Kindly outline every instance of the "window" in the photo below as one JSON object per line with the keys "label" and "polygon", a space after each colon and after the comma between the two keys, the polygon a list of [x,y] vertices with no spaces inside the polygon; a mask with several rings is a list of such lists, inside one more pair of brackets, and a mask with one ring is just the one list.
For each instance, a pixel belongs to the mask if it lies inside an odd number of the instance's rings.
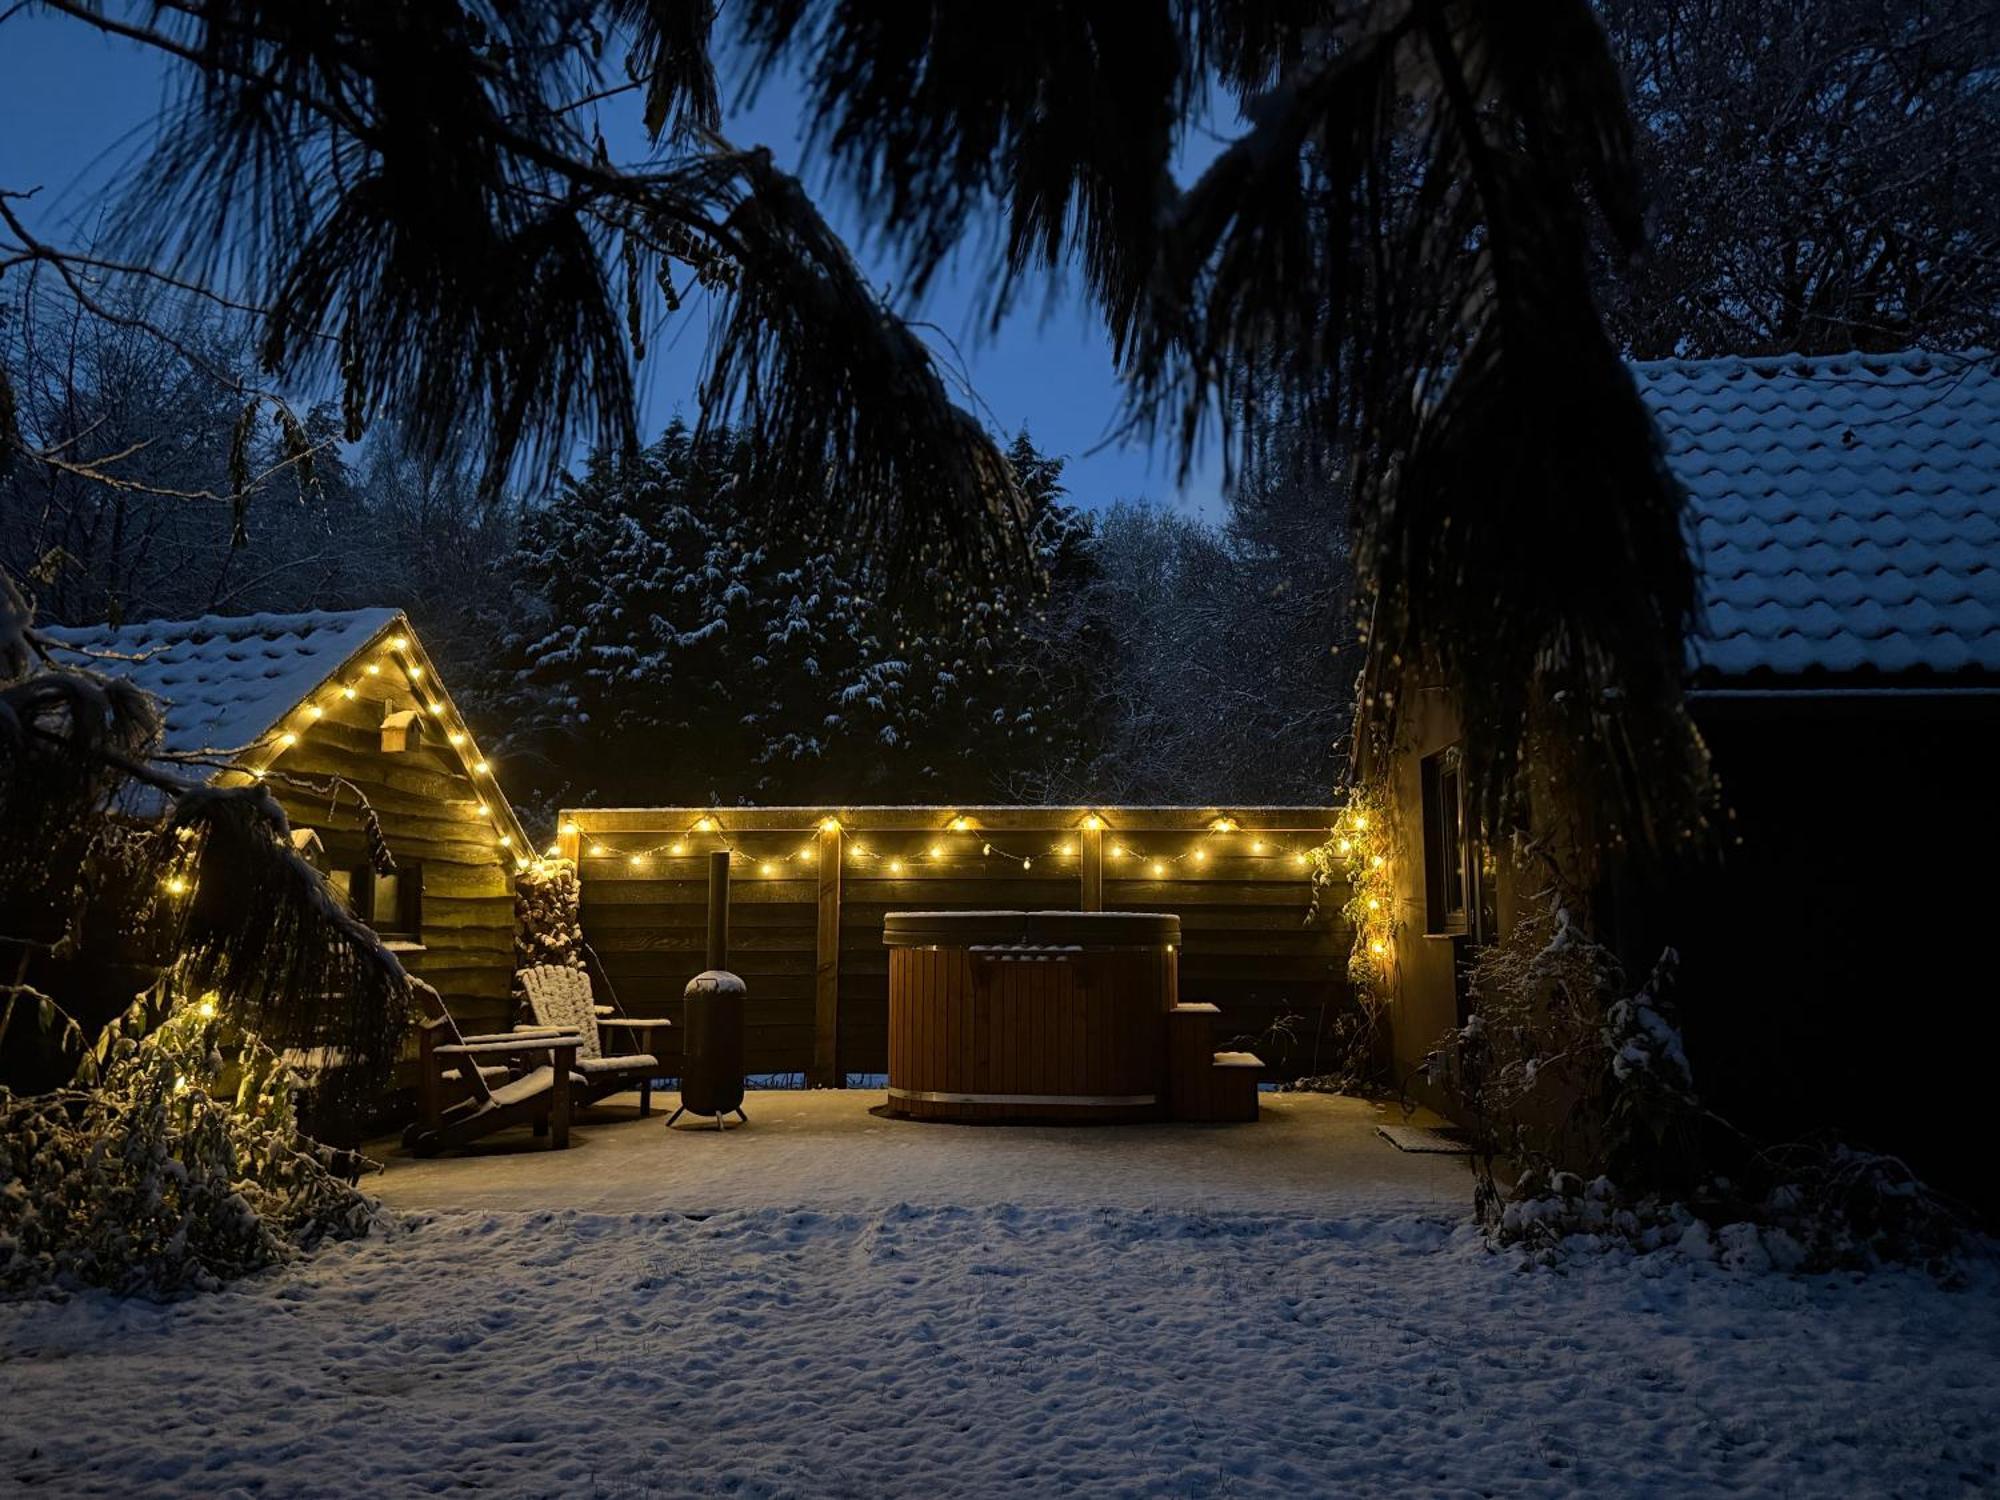
{"label": "window", "polygon": [[374,928],[382,939],[415,943],[422,941],[422,865],[404,860],[393,873],[380,874],[367,864],[333,872],[329,877],[337,895],[342,895],[353,914]]}
{"label": "window", "polygon": [[1422,763],[1423,821],[1428,931],[1440,934],[1462,934],[1469,931],[1469,909],[1473,881],[1470,841],[1467,837],[1461,757],[1455,746],[1424,759]]}

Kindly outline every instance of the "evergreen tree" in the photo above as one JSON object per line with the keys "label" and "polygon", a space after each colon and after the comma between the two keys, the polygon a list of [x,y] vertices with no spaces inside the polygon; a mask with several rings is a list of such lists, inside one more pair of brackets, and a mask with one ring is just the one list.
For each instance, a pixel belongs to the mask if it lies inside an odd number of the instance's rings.
{"label": "evergreen tree", "polygon": [[[509,754],[515,780],[546,796],[619,802],[971,800],[990,795],[1009,767],[1034,757],[1062,728],[1076,668],[1040,662],[1024,629],[1038,591],[999,583],[971,592],[938,572],[896,588],[879,560],[837,534],[776,530],[767,519],[789,506],[741,478],[740,432],[699,437],[678,423],[646,451],[624,459],[597,454],[549,505],[526,514],[510,572],[518,597],[496,697],[510,720]],[[1082,523],[1060,499],[1060,461],[1039,455],[1023,435],[1011,454],[1033,507],[1029,526],[1050,587],[1082,565]]]}

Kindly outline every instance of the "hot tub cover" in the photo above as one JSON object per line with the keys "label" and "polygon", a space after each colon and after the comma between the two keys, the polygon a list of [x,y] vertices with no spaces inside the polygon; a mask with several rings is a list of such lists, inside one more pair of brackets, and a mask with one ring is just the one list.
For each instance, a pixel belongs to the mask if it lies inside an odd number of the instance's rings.
{"label": "hot tub cover", "polygon": [[884,943],[889,946],[1030,946],[1095,948],[1112,947],[1160,947],[1180,942],[1180,920],[1177,914],[1150,912],[1089,912],[1059,911],[947,911],[889,912],[884,918]]}

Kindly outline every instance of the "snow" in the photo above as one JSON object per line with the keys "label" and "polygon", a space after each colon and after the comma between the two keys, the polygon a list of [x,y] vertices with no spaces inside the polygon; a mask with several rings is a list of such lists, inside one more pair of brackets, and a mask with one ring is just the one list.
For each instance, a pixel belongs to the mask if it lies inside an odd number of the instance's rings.
{"label": "snow", "polygon": [[162,749],[171,754],[231,753],[253,745],[375,638],[404,622],[398,610],[383,608],[334,612],[203,617],[186,622],[148,621],[117,627],[51,627],[43,633],[72,649],[56,653],[69,663],[130,681],[167,707]]}
{"label": "snow", "polygon": [[[1995,1289],[1948,1294],[1909,1274],[1852,1282],[1737,1275],[1671,1256],[1523,1275],[1466,1231],[1435,1219],[901,1205],[857,1214],[769,1208],[714,1216],[438,1213],[230,1293],[166,1307],[94,1297],[0,1313],[1,1472],[28,1491],[72,1495],[415,1493],[466,1487],[501,1495],[1302,1494],[1343,1492],[1961,1494],[2000,1483]],[[75,1423],[76,1391],[143,1392],[134,1420]]]}
{"label": "snow", "polygon": [[[865,1496],[919,1494],[1748,1493],[1958,1495],[2000,1486],[2000,1283],[1986,1265],[1958,1292],[1900,1271],[1857,1279],[1730,1270],[1741,1236],[1643,1258],[1585,1258],[1554,1274],[1490,1252],[1463,1222],[1464,1168],[1370,1144],[1385,1174],[1362,1189],[1326,1169],[1365,1136],[1376,1113],[1353,1101],[1279,1097],[1271,1127],[1006,1131],[865,1120],[849,1098],[808,1106],[795,1129],[780,1101],[753,1095],[748,1128],[686,1135],[622,1116],[579,1128],[580,1150],[522,1150],[393,1169],[383,1186],[403,1208],[391,1230],[213,1295],[164,1306],[97,1295],[0,1309],[0,1488],[52,1495],[388,1494]],[[492,1206],[503,1179],[551,1159],[566,1170],[541,1211]],[[124,1420],[76,1421],[77,1392],[131,1392]],[[601,1171],[631,1193],[652,1185],[645,1207],[580,1206]],[[1213,1152],[1245,1165],[1277,1157],[1213,1203]],[[446,1182],[460,1168],[454,1206],[417,1208],[409,1184]],[[733,1206],[678,1212],[716,1198],[676,1171],[691,1161]],[[868,1180],[845,1177],[868,1130],[880,1132]],[[823,1138],[815,1175],[772,1168]]]}
{"label": "snow", "polygon": [[1690,646],[1691,662],[1704,677],[2000,673],[2000,383],[1992,355],[1899,354],[1645,362],[1632,366],[1640,391],[1661,426],[1668,463],[1687,491],[1703,615]]}

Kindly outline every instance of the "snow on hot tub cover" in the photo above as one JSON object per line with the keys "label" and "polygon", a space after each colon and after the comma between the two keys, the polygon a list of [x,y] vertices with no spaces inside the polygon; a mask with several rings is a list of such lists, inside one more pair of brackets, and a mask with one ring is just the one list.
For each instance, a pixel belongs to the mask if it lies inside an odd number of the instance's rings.
{"label": "snow on hot tub cover", "polygon": [[1702,614],[1690,643],[1691,664],[1702,680],[1893,675],[2000,676],[2000,375],[1992,354],[1896,354],[1642,362],[1632,366],[1641,393],[1659,423],[1669,463],[1686,490]]}
{"label": "snow on hot tub cover", "polygon": [[69,663],[132,682],[161,702],[165,718],[162,750],[179,756],[213,751],[222,759],[255,743],[364,647],[402,617],[397,609],[379,608],[337,612],[209,616],[187,621],[145,621],[117,627],[50,627],[43,633],[75,650],[60,653]]}

